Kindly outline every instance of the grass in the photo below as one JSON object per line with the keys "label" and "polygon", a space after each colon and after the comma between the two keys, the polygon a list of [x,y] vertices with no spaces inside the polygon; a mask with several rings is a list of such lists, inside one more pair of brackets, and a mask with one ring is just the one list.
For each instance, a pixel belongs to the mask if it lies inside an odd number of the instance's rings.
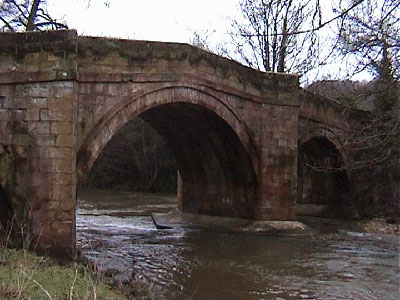
{"label": "grass", "polygon": [[121,291],[106,284],[97,279],[93,272],[89,268],[73,263],[60,264],[51,258],[39,256],[33,253],[23,249],[11,249],[4,247],[0,247],[0,299],[50,299],[65,300],[80,299],[84,300],[105,299],[115,300],[122,299],[136,299],[132,296],[124,295]]}

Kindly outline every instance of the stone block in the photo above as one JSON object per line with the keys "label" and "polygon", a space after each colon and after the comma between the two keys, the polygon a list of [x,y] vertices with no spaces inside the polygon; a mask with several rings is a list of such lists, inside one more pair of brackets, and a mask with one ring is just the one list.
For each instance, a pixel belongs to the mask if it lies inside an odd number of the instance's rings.
{"label": "stone block", "polygon": [[40,112],[39,108],[30,108],[27,110],[26,121],[39,121],[40,119]]}
{"label": "stone block", "polygon": [[52,222],[51,231],[57,238],[57,240],[55,241],[58,246],[71,247],[71,241],[74,235],[73,231],[74,227],[73,225],[74,217],[71,213],[68,220],[59,220],[56,218],[54,218],[55,222]]}
{"label": "stone block", "polygon": [[17,185],[22,187],[25,186],[31,186],[33,178],[31,173],[29,172],[21,172],[21,169],[19,169],[18,172],[15,173],[15,177],[16,183]]}
{"label": "stone block", "polygon": [[[33,209],[31,212],[31,219],[32,227],[36,228],[39,232],[47,231],[50,228],[47,226],[43,226],[45,225],[43,224],[55,219],[54,218],[55,212],[47,210],[41,209]],[[46,234],[51,236],[50,232],[46,232]]]}
{"label": "stone block", "polygon": [[54,172],[71,173],[72,173],[73,169],[72,163],[72,159],[68,159],[56,158],[58,159],[54,159]]}
{"label": "stone block", "polygon": [[8,104],[7,103],[7,98],[5,96],[1,96],[0,94],[0,109],[3,109],[7,108]]}
{"label": "stone block", "polygon": [[91,94],[91,84],[87,83],[80,83],[78,87],[78,89],[79,95],[86,94]]}
{"label": "stone block", "polygon": [[114,57],[113,62],[114,65],[118,67],[127,67],[129,63],[128,62],[126,58],[118,57]]}
{"label": "stone block", "polygon": [[47,115],[49,118],[49,120],[56,121],[68,121],[72,122],[73,120],[73,107],[71,106],[64,106],[60,107],[56,106],[58,107],[54,107],[49,110],[48,109]]}
{"label": "stone block", "polygon": [[[56,216],[55,216],[57,221],[69,221],[74,220],[74,213],[76,213],[72,210],[66,211],[57,211]],[[71,232],[71,229],[69,229],[68,232]]]}
{"label": "stone block", "polygon": [[26,116],[27,114],[26,110],[22,109],[11,110],[12,115],[12,119],[15,121],[22,121],[26,120]]}
{"label": "stone block", "polygon": [[50,133],[50,127],[51,123],[46,121],[32,121],[28,122],[28,132],[31,134],[45,135],[49,135]]}
{"label": "stone block", "polygon": [[40,61],[39,62],[39,67],[40,71],[51,71],[57,69],[59,69],[62,65],[63,61],[59,59],[55,60],[48,60],[47,57],[46,58]]}
{"label": "stone block", "polygon": [[52,96],[56,97],[57,98],[71,98],[73,99],[76,95],[76,86],[74,82],[70,81],[61,81],[63,82],[59,82],[56,86],[53,87],[53,91]]}
{"label": "stone block", "polygon": [[61,159],[71,159],[72,157],[72,149],[68,147],[37,147],[36,150],[38,157],[56,159],[54,158]]}
{"label": "stone block", "polygon": [[[67,185],[57,184],[53,186],[53,192],[56,200],[60,202],[61,202],[73,200],[72,197],[74,193],[73,192],[73,186],[71,185]],[[71,173],[70,176],[72,176]]]}
{"label": "stone block", "polygon": [[40,109],[40,120],[43,121],[50,121],[51,119],[51,111],[48,109]]}
{"label": "stone block", "polygon": [[55,145],[58,146],[62,146],[71,147],[73,146],[75,141],[75,137],[72,135],[57,135],[56,137],[56,141]]}
{"label": "stone block", "polygon": [[74,174],[68,173],[60,172],[54,174],[54,184],[57,184],[66,186],[68,185],[73,186],[74,183],[75,185],[75,180],[76,174],[72,173]]}
{"label": "stone block", "polygon": [[[44,173],[50,173],[54,172],[54,163],[53,159],[38,158],[34,158],[30,160],[30,169],[32,170],[32,174],[39,173],[31,176],[37,176],[41,179],[40,180],[44,179],[43,176]],[[51,187],[47,185],[47,189],[51,188]]]}
{"label": "stone block", "polygon": [[17,97],[13,99],[13,107],[17,109],[25,109],[29,108],[30,104],[29,103],[28,98],[24,97]]}
{"label": "stone block", "polygon": [[68,97],[57,98],[55,97],[52,97],[48,98],[48,108],[52,110],[55,109],[62,109],[60,108],[69,109],[67,108],[72,109],[74,106],[74,101],[72,98]]}
{"label": "stone block", "polygon": [[54,146],[56,141],[56,136],[54,135],[48,134],[46,135],[36,135],[35,137],[35,141],[38,146]]}
{"label": "stone block", "polygon": [[71,122],[66,122],[62,121],[64,122],[52,122],[51,125],[51,133],[55,134],[68,135],[72,134],[73,132],[73,123]]}
{"label": "stone block", "polygon": [[60,201],[58,207],[59,210],[62,211],[75,211],[75,203],[74,199],[69,198],[67,199],[63,198],[64,201]]}
{"label": "stone block", "polygon": [[8,121],[10,118],[10,112],[8,110],[4,109],[0,109],[0,121]]}
{"label": "stone block", "polygon": [[11,128],[13,134],[27,134],[28,132],[28,123],[24,121],[12,121],[14,122],[10,122],[9,125]]}
{"label": "stone block", "polygon": [[35,97],[30,99],[31,106],[35,108],[47,108],[47,98],[45,97]]}
{"label": "stone block", "polygon": [[49,97],[47,96],[51,95],[51,84],[45,83],[34,83],[28,86],[28,90],[26,92],[28,96],[37,98],[40,97]]}
{"label": "stone block", "polygon": [[13,145],[18,146],[18,145],[23,146],[28,146],[32,144],[32,139],[29,134],[13,134],[12,137],[12,141]]}

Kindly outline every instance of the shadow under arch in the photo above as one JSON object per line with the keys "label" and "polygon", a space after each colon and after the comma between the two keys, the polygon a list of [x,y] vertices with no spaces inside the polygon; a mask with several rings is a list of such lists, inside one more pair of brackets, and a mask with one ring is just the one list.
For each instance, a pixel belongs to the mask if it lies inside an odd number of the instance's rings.
{"label": "shadow under arch", "polygon": [[157,90],[127,101],[125,105],[116,110],[111,112],[101,120],[83,142],[78,152],[77,159],[78,185],[82,184],[98,155],[114,134],[124,125],[134,117],[138,116],[146,121],[159,133],[169,146],[174,157],[181,179],[178,185],[178,202],[182,210],[188,212],[246,218],[252,218],[254,214],[254,208],[258,197],[257,166],[257,152],[246,126],[234,112],[222,102],[208,94],[192,88],[184,87],[176,87]]}
{"label": "shadow under arch", "polygon": [[334,208],[348,205],[347,200],[349,189],[349,181],[344,158],[335,143],[325,136],[316,136],[310,138],[299,145],[298,160],[298,189],[297,204],[316,204],[327,205]]}
{"label": "shadow under arch", "polygon": [[5,190],[0,183],[0,223],[3,230],[8,230],[9,222],[11,221],[12,215],[12,207],[10,202],[7,196],[7,194]]}

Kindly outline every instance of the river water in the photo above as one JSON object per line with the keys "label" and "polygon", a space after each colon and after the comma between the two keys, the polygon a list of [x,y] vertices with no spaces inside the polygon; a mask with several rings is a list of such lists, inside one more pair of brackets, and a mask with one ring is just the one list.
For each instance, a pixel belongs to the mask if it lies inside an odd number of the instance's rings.
{"label": "river water", "polygon": [[153,211],[166,211],[176,206],[175,198],[169,196],[119,192],[87,190],[79,193],[79,207],[77,211],[77,244],[83,257],[98,264],[99,268],[105,270],[116,278],[132,278],[148,283],[152,299],[216,299],[227,300],[276,299],[366,299],[399,300],[399,238],[395,235],[380,235],[360,233],[347,230],[325,229],[311,236],[281,237],[228,234],[187,229],[156,229],[148,212]]}

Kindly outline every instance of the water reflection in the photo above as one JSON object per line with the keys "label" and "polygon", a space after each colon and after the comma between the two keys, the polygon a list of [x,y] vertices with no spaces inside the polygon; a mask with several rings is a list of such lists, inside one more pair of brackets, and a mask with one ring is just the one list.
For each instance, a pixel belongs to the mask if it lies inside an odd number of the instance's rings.
{"label": "water reflection", "polygon": [[[344,231],[337,233],[327,233],[309,237],[277,237],[225,234],[184,229],[157,230],[149,216],[125,216],[109,209],[97,210],[87,205],[77,210],[77,230],[78,244],[84,257],[97,261],[101,268],[107,269],[112,273],[121,273],[148,282],[156,299],[395,299],[399,299],[398,284],[398,237],[391,235],[362,235]],[[158,200],[154,207],[159,210],[162,201]],[[118,200],[109,195],[109,201],[113,203]],[[131,199],[132,205],[129,210],[134,207],[135,202]]]}

